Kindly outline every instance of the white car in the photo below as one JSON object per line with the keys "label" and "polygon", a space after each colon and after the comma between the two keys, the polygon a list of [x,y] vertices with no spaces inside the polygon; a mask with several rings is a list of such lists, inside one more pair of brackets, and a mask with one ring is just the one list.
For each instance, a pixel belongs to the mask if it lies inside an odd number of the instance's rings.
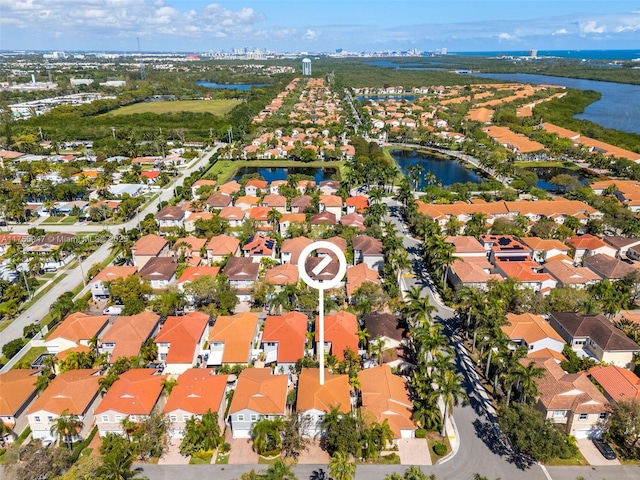
{"label": "white car", "polygon": [[103,315],[120,315],[125,307],[122,305],[113,305],[108,307],[103,310]]}

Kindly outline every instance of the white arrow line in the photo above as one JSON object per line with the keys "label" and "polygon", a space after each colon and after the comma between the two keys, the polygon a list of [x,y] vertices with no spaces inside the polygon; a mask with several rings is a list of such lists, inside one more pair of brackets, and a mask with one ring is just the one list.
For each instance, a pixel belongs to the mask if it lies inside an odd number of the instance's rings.
{"label": "white arrow line", "polygon": [[332,259],[328,254],[312,271],[313,274],[316,275],[320,274],[327,266],[331,263]]}

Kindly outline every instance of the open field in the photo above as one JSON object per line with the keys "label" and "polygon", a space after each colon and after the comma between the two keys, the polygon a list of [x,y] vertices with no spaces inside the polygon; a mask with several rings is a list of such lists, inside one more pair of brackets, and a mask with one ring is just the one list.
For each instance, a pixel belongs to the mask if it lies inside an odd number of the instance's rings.
{"label": "open field", "polygon": [[236,106],[240,102],[235,100],[188,100],[184,101],[171,101],[149,102],[143,102],[119,108],[106,115],[127,115],[145,113],[163,114],[168,113],[189,112],[200,113],[207,112],[216,115],[224,115]]}

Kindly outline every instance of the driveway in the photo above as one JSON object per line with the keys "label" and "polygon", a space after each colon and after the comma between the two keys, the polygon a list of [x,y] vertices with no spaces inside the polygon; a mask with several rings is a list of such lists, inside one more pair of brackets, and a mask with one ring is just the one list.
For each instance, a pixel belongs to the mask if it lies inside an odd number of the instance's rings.
{"label": "driveway", "polygon": [[184,457],[179,453],[179,449],[180,441],[177,439],[170,439],[169,446],[167,451],[158,461],[158,465],[184,465],[189,464],[189,457]]}
{"label": "driveway", "polygon": [[400,458],[400,465],[432,465],[432,463],[426,439],[422,438],[410,438],[408,439],[400,439],[398,442],[398,454]]}
{"label": "driveway", "polygon": [[587,439],[577,440],[578,447],[580,451],[590,465],[595,466],[617,466],[621,465],[618,459],[613,460],[609,460],[605,459],[598,449],[595,446],[591,440]]}
{"label": "driveway", "polygon": [[252,450],[252,443],[251,439],[245,439],[242,438],[238,439],[234,439],[228,440],[231,445],[229,460],[228,464],[258,464],[258,454]]}
{"label": "driveway", "polygon": [[320,448],[320,444],[319,440],[312,440],[308,445],[308,450],[301,452],[297,464],[328,465],[330,457],[329,457],[328,453],[324,451]]}

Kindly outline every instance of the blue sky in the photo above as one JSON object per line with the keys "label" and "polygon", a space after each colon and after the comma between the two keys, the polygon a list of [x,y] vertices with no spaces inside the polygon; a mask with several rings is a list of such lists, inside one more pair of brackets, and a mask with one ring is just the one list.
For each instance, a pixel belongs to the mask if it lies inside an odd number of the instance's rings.
{"label": "blue sky", "polygon": [[293,1],[241,0],[213,2],[209,0],[0,0],[0,49],[76,50],[136,50],[138,35],[144,51],[217,51],[245,47],[257,47],[280,51],[331,52],[338,48],[351,51],[405,50],[409,49],[432,50],[446,47],[450,51],[487,51],[577,49],[640,49],[640,1],[508,0],[497,1],[473,0],[464,1],[448,0],[297,0]]}

